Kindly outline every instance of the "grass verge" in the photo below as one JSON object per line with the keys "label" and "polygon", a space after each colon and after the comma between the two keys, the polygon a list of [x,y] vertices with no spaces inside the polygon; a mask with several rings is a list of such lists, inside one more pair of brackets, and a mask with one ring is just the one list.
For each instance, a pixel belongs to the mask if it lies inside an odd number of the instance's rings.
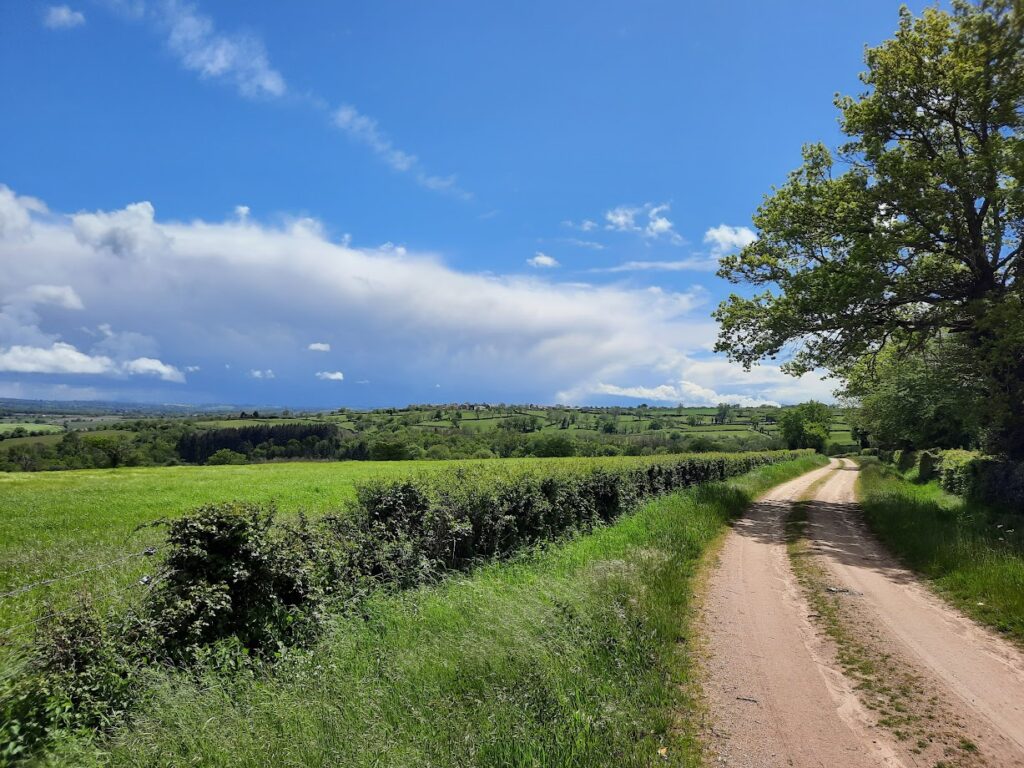
{"label": "grass verge", "polygon": [[917,484],[903,477],[893,468],[874,461],[862,461],[858,490],[867,523],[880,540],[907,565],[926,576],[942,594],[972,617],[1008,635],[1019,644],[1024,644],[1024,518],[946,493],[935,483]]}
{"label": "grass verge", "polygon": [[489,566],[436,587],[371,599],[363,619],[339,620],[326,639],[311,650],[291,652],[272,672],[244,675],[212,672],[202,676],[168,675],[156,683],[140,717],[99,747],[86,740],[63,745],[53,759],[59,763],[119,765],[292,766],[379,766],[556,765],[563,766],[696,765],[692,710],[688,624],[694,574],[705,549],[759,492],[825,463],[814,456],[764,468],[727,482],[704,485],[651,502],[614,525],[508,563]]}

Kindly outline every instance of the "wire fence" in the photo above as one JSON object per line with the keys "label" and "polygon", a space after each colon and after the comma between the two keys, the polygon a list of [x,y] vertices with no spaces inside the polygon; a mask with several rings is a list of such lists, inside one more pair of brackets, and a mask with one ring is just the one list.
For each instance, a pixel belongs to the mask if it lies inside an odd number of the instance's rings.
{"label": "wire fence", "polygon": [[[25,595],[39,588],[72,581],[88,574],[107,569],[115,565],[138,559],[154,558],[158,551],[156,547],[150,546],[138,551],[129,553],[121,556],[71,573],[26,584],[0,594],[0,601]],[[73,612],[79,608],[76,603],[67,607],[54,610],[49,610],[26,621],[0,629],[0,641],[5,642],[30,628],[52,619],[58,618]],[[162,567],[156,575],[146,574],[138,579],[133,579],[128,583],[113,587],[98,595],[93,591],[89,595],[106,600],[123,595],[131,589],[142,586],[149,592],[170,573]]]}
{"label": "wire fence", "polygon": [[46,579],[20,586],[14,589],[0,594],[0,600],[15,597],[42,587],[74,579],[86,574],[107,568],[112,565],[141,557],[150,557],[156,555],[157,547],[148,547],[141,551],[130,553],[114,559],[85,568],[75,572],[56,577]]}

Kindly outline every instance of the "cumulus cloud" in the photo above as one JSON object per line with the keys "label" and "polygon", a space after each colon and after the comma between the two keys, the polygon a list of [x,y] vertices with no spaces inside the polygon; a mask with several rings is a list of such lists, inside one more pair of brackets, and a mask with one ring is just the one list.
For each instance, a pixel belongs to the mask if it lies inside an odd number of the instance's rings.
{"label": "cumulus cloud", "polygon": [[[718,329],[707,315],[707,294],[696,286],[684,291],[560,282],[538,274],[528,276],[483,274],[455,269],[437,255],[399,247],[359,248],[329,240],[318,222],[306,219],[270,225],[230,217],[223,221],[163,221],[149,203],[136,203],[119,210],[61,215],[0,185],[0,261],[5,267],[0,303],[0,370],[9,373],[60,373],[119,377],[125,382],[140,376],[178,384],[191,369],[173,364],[186,359],[196,368],[242,370],[269,386],[275,370],[292,370],[302,365],[302,352],[328,342],[303,342],[331,330],[331,347],[343,346],[350,365],[376,381],[436,381],[466,392],[494,392],[505,398],[580,402],[603,396],[633,397],[661,401],[746,398],[782,402],[829,398],[831,386],[814,375],[794,380],[770,365],[745,373],[739,367],[709,355]],[[291,377],[288,386],[314,385],[315,375],[341,372],[307,370],[305,377]],[[65,327],[50,325],[68,321],[49,309],[75,309],[76,321]]]}
{"label": "cumulus cloud", "polygon": [[31,218],[32,214],[47,214],[46,206],[38,199],[28,196],[19,196],[6,185],[0,184],[0,238],[13,241],[28,235],[32,224]]}
{"label": "cumulus cloud", "polygon": [[649,385],[618,385],[599,380],[558,394],[559,402],[572,403],[586,401],[591,395],[606,395],[662,403],[676,403],[693,406],[703,406],[726,402],[747,406],[788,404],[813,399],[826,402],[834,400],[833,390],[837,386],[820,371],[806,374],[798,378],[788,376],[776,365],[757,366],[746,372],[739,364],[720,359],[701,360],[688,357],[679,365],[677,377],[661,384]]}
{"label": "cumulus cloud", "polygon": [[551,268],[558,267],[559,263],[556,259],[538,250],[534,256],[526,260],[529,265],[535,268]]}
{"label": "cumulus cloud", "polygon": [[83,13],[72,9],[66,5],[61,5],[57,6],[49,6],[46,11],[43,18],[43,25],[51,29],[68,29],[83,25],[86,20]]}
{"label": "cumulus cloud", "polygon": [[111,212],[79,213],[71,216],[73,232],[80,241],[99,249],[104,249],[119,257],[144,256],[158,252],[166,246],[166,233],[154,223],[154,208],[148,201],[128,205],[122,210]]}
{"label": "cumulus cloud", "polygon": [[61,342],[56,342],[47,348],[30,346],[14,345],[6,349],[0,348],[0,371],[22,373],[91,374],[108,373],[114,371],[114,362],[107,356],[94,356],[81,352],[73,345]]}
{"label": "cumulus cloud", "polygon": [[340,371],[320,371],[315,374],[316,378],[325,381],[344,381],[344,374]]}
{"label": "cumulus cloud", "polygon": [[779,405],[774,401],[742,395],[721,394],[712,389],[685,380],[681,380],[673,384],[666,384],[653,387],[636,386],[626,387],[600,383],[593,389],[596,394],[612,395],[647,401],[662,403],[676,403],[689,406],[708,406],[723,402],[728,402],[747,407],[766,405]]}
{"label": "cumulus cloud", "polygon": [[647,239],[654,240],[663,239],[675,245],[683,245],[685,241],[674,228],[674,224],[666,215],[670,210],[670,204],[666,203],[658,204],[646,203],[641,206],[621,205],[606,211],[604,217],[606,230],[621,232],[635,232]]}
{"label": "cumulus cloud", "polygon": [[35,304],[49,304],[72,310],[82,310],[84,306],[81,299],[70,285],[58,285],[36,284],[28,287],[22,295],[25,301]]}
{"label": "cumulus cloud", "polygon": [[73,345],[65,342],[55,342],[48,347],[13,345],[5,349],[0,346],[0,372],[39,374],[69,374],[92,375],[109,374],[152,375],[171,382],[184,383],[185,378],[180,370],[155,358],[143,357],[118,363],[106,355],[82,352]]}
{"label": "cumulus cloud", "polygon": [[130,375],[149,375],[156,376],[165,381],[185,383],[185,375],[176,367],[164,363],[158,359],[146,357],[141,357],[127,362],[123,366],[123,370]]}
{"label": "cumulus cloud", "polygon": [[308,345],[307,349],[311,351],[326,352],[331,352],[331,346],[329,343],[321,342],[313,342]]}
{"label": "cumulus cloud", "polygon": [[[161,220],[149,203],[136,203],[119,210],[66,215],[44,212],[45,205],[0,190],[2,220],[20,222],[0,236],[0,254],[7,297],[29,294],[32,286],[72,286],[83,307],[70,327],[47,327],[34,306],[0,298],[0,347],[7,355],[14,346],[57,349],[57,354],[129,379],[127,364],[145,358],[163,361],[180,372],[179,360],[216,369],[243,370],[268,385],[274,370],[295,370],[310,342],[329,328],[332,348],[344,347],[349,364],[384,388],[397,382],[436,381],[468,393],[498,393],[509,399],[549,401],[559,393],[575,393],[575,403],[597,395],[598,384],[630,386],[636,383],[677,386],[680,378],[723,394],[736,393],[784,402],[807,396],[783,397],[785,385],[797,391],[803,383],[792,379],[753,380],[703,376],[695,360],[706,354],[718,331],[707,315],[707,294],[697,286],[681,290],[556,281],[547,275],[509,276],[464,272],[449,266],[436,254],[395,247],[362,248],[328,239],[316,221],[295,220],[274,225],[239,220],[174,222]],[[289,387],[314,386],[316,369],[289,379]],[[44,291],[52,299],[74,303],[69,294]],[[106,326],[94,339],[78,329]],[[149,376],[168,381],[163,374],[150,363]],[[88,359],[109,358],[109,364],[73,358],[72,351]],[[79,332],[93,347],[74,345]]]}
{"label": "cumulus cloud", "polygon": [[748,227],[742,226],[733,226],[722,224],[716,227],[709,228],[704,235],[704,242],[711,245],[713,255],[720,256],[735,250],[739,250],[752,243],[757,239],[756,233]]}

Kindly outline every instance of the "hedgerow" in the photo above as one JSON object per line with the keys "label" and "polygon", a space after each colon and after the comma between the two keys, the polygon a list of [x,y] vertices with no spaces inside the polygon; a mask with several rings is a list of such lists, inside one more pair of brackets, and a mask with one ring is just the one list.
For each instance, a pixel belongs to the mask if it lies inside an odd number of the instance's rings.
{"label": "hedgerow", "polygon": [[278,657],[290,646],[311,641],[332,613],[358,611],[362,599],[375,590],[407,588],[432,583],[450,571],[467,571],[477,564],[609,523],[651,497],[808,455],[811,450],[636,458],[546,460],[513,467],[496,463],[362,484],[351,506],[315,519],[278,520],[273,506],[237,503],[210,505],[168,523],[163,569],[139,603],[126,612],[101,614],[86,603],[80,610],[57,615],[43,628],[21,675],[0,683],[0,760],[19,758],[56,730],[103,729],[137,705],[145,669],[155,663],[187,668],[202,666],[233,670]]}
{"label": "hedgerow", "polygon": [[905,473],[916,468],[917,472],[916,479],[922,483],[935,478],[943,489],[952,494],[969,497],[1019,513],[1024,507],[1024,464],[968,450],[950,449],[925,451],[878,451],[879,458],[894,464],[899,471]]}

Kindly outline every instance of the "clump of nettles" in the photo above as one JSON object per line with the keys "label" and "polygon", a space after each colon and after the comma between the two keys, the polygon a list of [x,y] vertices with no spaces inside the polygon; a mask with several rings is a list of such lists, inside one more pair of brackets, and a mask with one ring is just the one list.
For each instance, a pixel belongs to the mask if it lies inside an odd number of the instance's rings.
{"label": "clump of nettles", "polygon": [[281,521],[272,506],[238,502],[205,506],[168,524],[163,566],[132,609],[101,613],[86,600],[77,611],[57,615],[43,626],[34,649],[19,676],[0,682],[0,760],[11,761],[29,753],[53,734],[103,730],[125,718],[146,689],[144,678],[155,665],[231,674],[281,657],[289,647],[311,643],[325,627],[328,616],[358,608],[363,597],[380,588],[400,589],[431,583],[443,575],[610,522],[648,498],[704,482],[719,480],[768,464],[796,458],[806,452],[773,452],[601,463],[571,462],[528,468],[468,468],[362,485],[349,508],[311,520],[303,515]]}

